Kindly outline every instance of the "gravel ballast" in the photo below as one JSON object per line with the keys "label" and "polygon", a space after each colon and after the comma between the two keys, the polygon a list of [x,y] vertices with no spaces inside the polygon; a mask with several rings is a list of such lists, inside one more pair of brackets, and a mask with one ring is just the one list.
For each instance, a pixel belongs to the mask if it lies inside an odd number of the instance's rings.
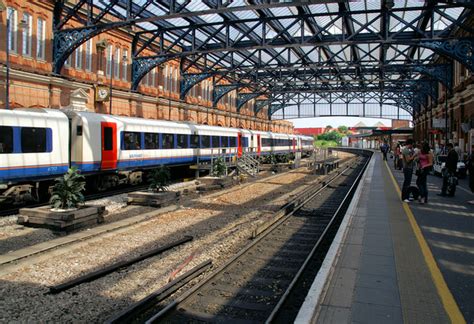
{"label": "gravel ballast", "polygon": [[[207,259],[212,259],[215,267],[219,266],[249,242],[249,238],[256,224],[263,222],[261,211],[276,211],[287,201],[318,178],[301,168],[290,172],[252,183],[231,188],[224,191],[184,202],[181,210],[174,211],[118,231],[109,233],[71,246],[66,253],[24,267],[1,277],[0,292],[4,298],[0,312],[0,322],[18,321],[25,322],[102,322],[120,310],[166,284],[174,270],[185,264],[177,275],[181,274]],[[44,295],[49,287],[115,262],[136,256],[148,250],[181,238],[186,235],[194,236],[194,240],[177,248],[91,282],[83,284],[56,295]],[[110,215],[117,215],[129,209],[122,206]],[[141,209],[136,207],[131,213],[138,213]]]}

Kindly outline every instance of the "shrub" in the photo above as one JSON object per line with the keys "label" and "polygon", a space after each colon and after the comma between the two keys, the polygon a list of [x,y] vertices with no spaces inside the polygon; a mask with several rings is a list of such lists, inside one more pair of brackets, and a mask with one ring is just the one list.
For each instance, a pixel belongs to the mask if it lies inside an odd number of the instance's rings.
{"label": "shrub", "polygon": [[225,175],[227,167],[223,157],[218,157],[218,158],[214,160],[213,164],[212,175],[216,177],[220,177],[224,175]]}
{"label": "shrub", "polygon": [[51,197],[50,202],[52,208],[59,209],[57,208],[66,209],[75,208],[81,203],[83,203],[84,199],[82,192],[85,188],[84,176],[80,175],[76,167],[72,167],[65,173],[63,177],[56,179],[56,183],[53,188]]}
{"label": "shrub", "polygon": [[149,189],[155,191],[167,191],[169,183],[170,183],[171,175],[168,167],[162,165],[158,168],[153,170],[152,171],[149,175],[149,179],[150,183]]}

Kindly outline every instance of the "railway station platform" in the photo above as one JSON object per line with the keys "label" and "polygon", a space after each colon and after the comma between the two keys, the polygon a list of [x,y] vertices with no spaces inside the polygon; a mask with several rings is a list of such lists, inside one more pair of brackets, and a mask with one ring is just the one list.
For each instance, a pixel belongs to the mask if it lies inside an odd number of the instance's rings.
{"label": "railway station platform", "polygon": [[[400,200],[400,190],[403,180],[402,171],[392,169],[393,160],[384,162],[380,153],[375,153],[368,167],[339,231],[320,272],[315,280],[297,317],[295,323],[474,323],[474,240],[474,206],[468,203],[474,196],[468,189],[467,180],[461,180],[454,198],[436,196],[441,187],[441,178],[429,176],[429,204],[419,204],[418,200],[406,204]],[[413,175],[413,186],[417,178]]]}

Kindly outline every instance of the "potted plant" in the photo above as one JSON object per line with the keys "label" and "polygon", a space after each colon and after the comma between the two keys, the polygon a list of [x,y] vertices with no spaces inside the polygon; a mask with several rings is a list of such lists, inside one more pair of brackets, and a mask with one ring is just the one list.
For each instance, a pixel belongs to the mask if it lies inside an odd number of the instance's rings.
{"label": "potted plant", "polygon": [[227,170],[227,167],[223,157],[218,157],[214,162],[212,172],[211,174],[216,177],[221,177],[225,175]]}
{"label": "potted plant", "polygon": [[84,176],[80,175],[76,167],[72,167],[60,178],[56,178],[56,183],[53,188],[52,195],[50,199],[50,203],[53,211],[69,211],[67,210],[77,209],[78,206],[84,202],[84,196],[82,192],[85,190],[85,185]]}
{"label": "potted plant", "polygon": [[18,218],[18,223],[28,226],[37,226],[62,231],[68,231],[96,224],[102,222],[105,211],[105,206],[87,206],[83,205],[84,201],[85,180],[76,167],[72,167],[61,177],[57,179],[52,191],[52,195],[50,199],[50,209],[48,206],[35,208],[26,208],[20,209],[20,215]]}
{"label": "potted plant", "polygon": [[149,206],[162,207],[167,205],[179,199],[179,192],[167,191],[171,180],[171,174],[169,168],[162,164],[160,167],[151,171],[148,176],[149,183],[150,183],[148,191],[141,191],[130,193],[128,195],[128,204],[133,204]]}
{"label": "potted plant", "polygon": [[168,167],[162,165],[158,168],[153,170],[152,171],[149,176],[150,183],[149,190],[156,192],[165,191],[169,190],[168,189],[168,185],[170,184],[171,176],[170,172]]}

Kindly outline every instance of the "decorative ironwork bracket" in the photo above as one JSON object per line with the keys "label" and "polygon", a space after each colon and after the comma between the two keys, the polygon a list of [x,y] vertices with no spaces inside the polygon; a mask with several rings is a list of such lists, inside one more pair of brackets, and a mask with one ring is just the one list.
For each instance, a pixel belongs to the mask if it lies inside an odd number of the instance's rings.
{"label": "decorative ironwork bracket", "polygon": [[474,38],[458,38],[460,39],[442,40],[429,40],[420,42],[420,46],[426,47],[431,49],[436,52],[444,55],[456,60],[460,62],[467,67],[470,71],[474,72]]}
{"label": "decorative ironwork bracket", "polygon": [[231,84],[229,85],[214,85],[213,92],[213,107],[216,107],[219,100],[225,95],[231,91],[238,89],[241,85],[239,84]]}
{"label": "decorative ironwork bracket", "polygon": [[64,64],[70,55],[83,43],[104,31],[104,28],[99,28],[95,26],[85,28],[78,30],[73,30],[55,31],[53,41],[53,73],[59,74]]}
{"label": "decorative ironwork bracket", "polygon": [[429,76],[439,81],[451,91],[452,91],[452,66],[448,64],[444,64],[440,65],[434,65],[427,66],[419,65],[413,67],[413,70]]}
{"label": "decorative ironwork bracket", "polygon": [[132,91],[136,91],[142,78],[155,67],[160,65],[174,58],[169,56],[158,56],[156,57],[137,57],[133,58],[132,63],[132,83],[131,87]]}
{"label": "decorative ironwork bracket", "polygon": [[271,116],[277,111],[282,109],[287,105],[283,104],[271,104],[269,109],[268,110],[268,118],[271,119]]}
{"label": "decorative ironwork bracket", "polygon": [[267,100],[256,100],[254,108],[254,112],[256,116],[260,110],[267,106],[271,104],[271,100],[269,99],[265,99]]}
{"label": "decorative ironwork bracket", "polygon": [[183,100],[188,92],[192,89],[192,87],[204,80],[212,76],[212,74],[210,73],[201,73],[197,74],[182,74],[181,76],[180,99]]}
{"label": "decorative ironwork bracket", "polygon": [[237,112],[240,112],[240,110],[244,104],[251,100],[260,96],[262,94],[260,93],[238,93],[237,98],[237,105],[236,103]]}

